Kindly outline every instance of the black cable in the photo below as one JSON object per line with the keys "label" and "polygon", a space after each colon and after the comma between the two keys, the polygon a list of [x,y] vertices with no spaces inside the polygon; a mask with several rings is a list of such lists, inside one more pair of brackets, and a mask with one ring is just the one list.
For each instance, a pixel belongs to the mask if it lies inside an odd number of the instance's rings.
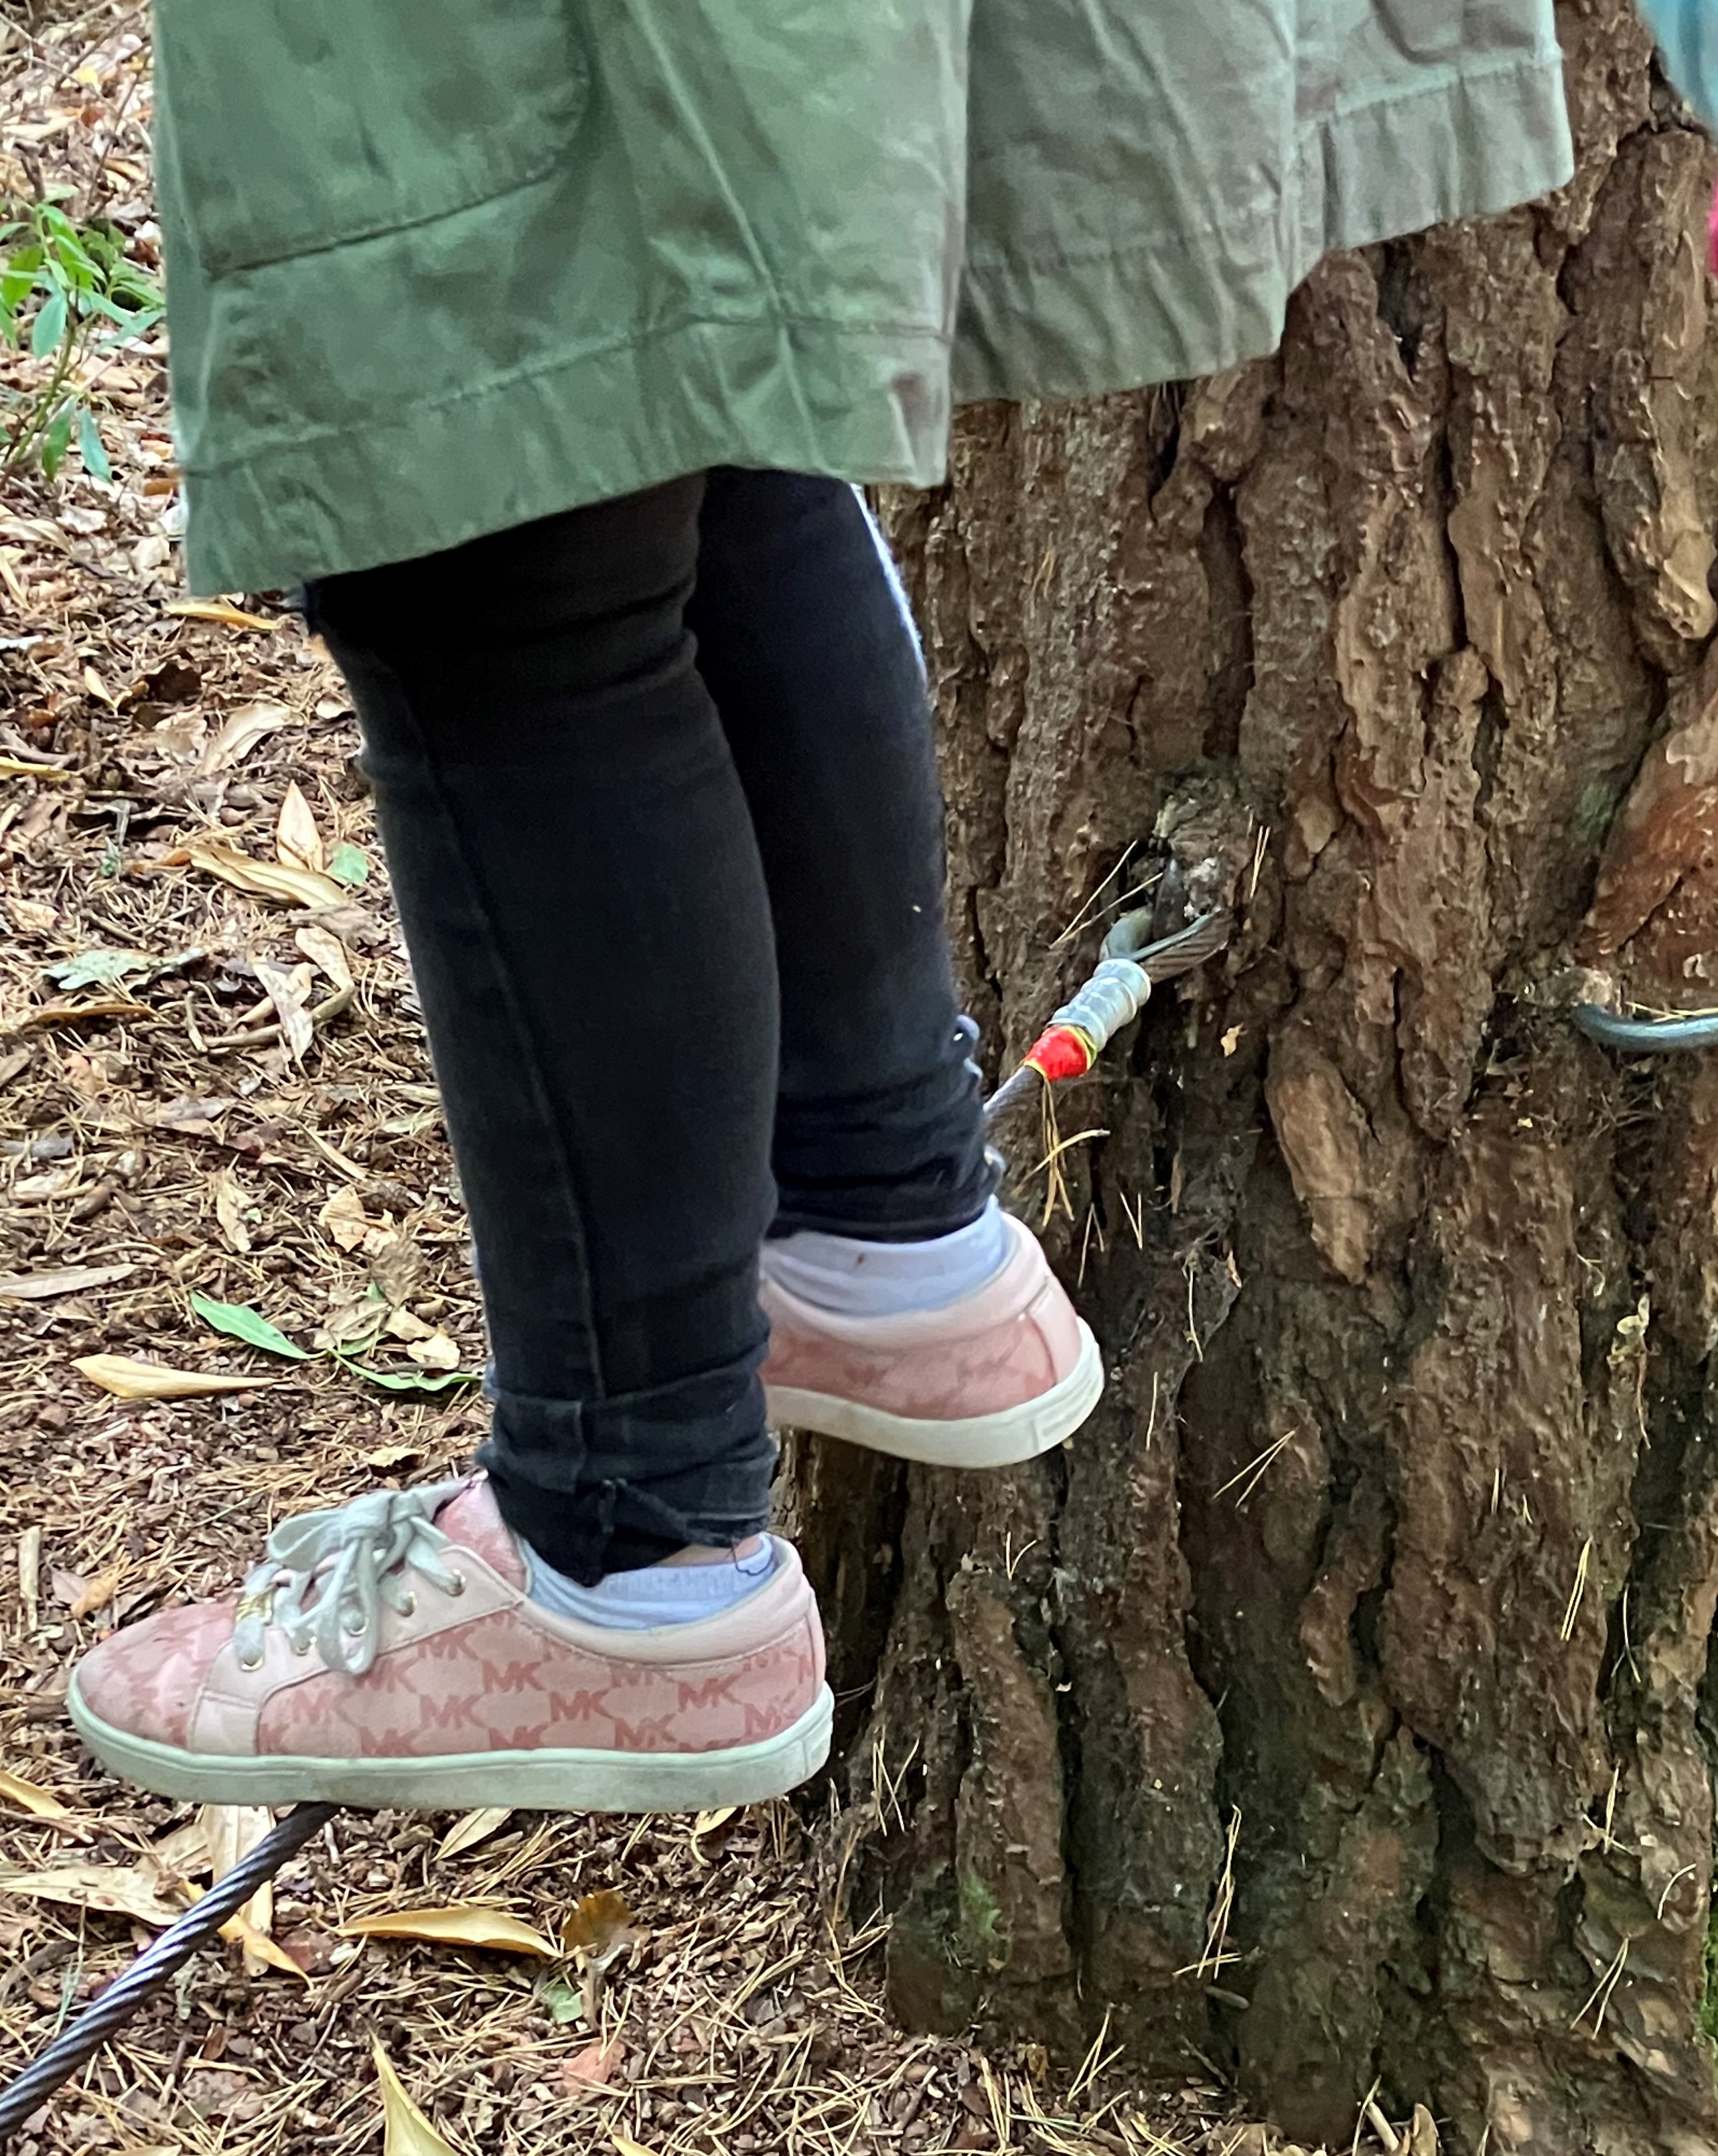
{"label": "black cable", "polygon": [[1695,1050],[1718,1044],[1718,1013],[1666,1019],[1629,1019],[1589,1002],[1576,1004],[1572,1015],[1577,1027],[1588,1037],[1610,1048],[1634,1052]]}
{"label": "black cable", "polygon": [[59,2035],[18,2076],[0,2090],[0,2141],[13,2135],[37,2109],[129,2020],[147,1998],[162,1987],[340,1808],[331,1803],[299,1804],[196,1903],[136,1958],[88,2010]]}

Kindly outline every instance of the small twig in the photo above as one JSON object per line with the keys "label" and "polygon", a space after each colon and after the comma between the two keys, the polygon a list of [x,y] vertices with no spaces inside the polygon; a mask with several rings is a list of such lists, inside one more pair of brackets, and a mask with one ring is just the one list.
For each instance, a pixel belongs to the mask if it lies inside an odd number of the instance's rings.
{"label": "small twig", "polygon": [[[269,1045],[281,1039],[282,1029],[279,1022],[211,1040],[207,1045],[208,1053],[214,1054],[240,1049]],[[309,1014],[314,1028],[319,1029],[349,1009],[356,998],[356,985],[339,989],[312,1009]]]}
{"label": "small twig", "polygon": [[1380,2108],[1373,2095],[1368,2095],[1362,2107],[1364,2117],[1381,2141],[1388,2156],[1394,2156],[1402,2146],[1400,2138]]}

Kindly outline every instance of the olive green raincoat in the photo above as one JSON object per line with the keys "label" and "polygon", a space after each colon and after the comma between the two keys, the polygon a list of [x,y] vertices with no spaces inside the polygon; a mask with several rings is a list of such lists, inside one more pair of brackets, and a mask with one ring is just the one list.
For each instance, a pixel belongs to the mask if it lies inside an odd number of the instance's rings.
{"label": "olive green raincoat", "polygon": [[196,588],[255,590],[440,549],[491,531],[722,462],[918,484],[940,478],[952,401],[992,396],[1088,394],[1206,372],[1272,348],[1290,290],[1323,254],[1528,199],[1569,177],[1572,159],[1550,0],[157,0],[157,123],[176,398]]}

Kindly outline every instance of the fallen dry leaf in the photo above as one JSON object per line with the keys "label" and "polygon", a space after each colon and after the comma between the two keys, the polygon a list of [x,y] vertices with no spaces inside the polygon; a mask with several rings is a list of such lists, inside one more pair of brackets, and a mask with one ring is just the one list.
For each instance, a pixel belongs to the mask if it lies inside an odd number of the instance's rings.
{"label": "fallen dry leaf", "polygon": [[243,1946],[246,1971],[254,1974],[264,1965],[274,1967],[308,1984],[310,1980],[310,1972],[270,1937],[254,1928],[239,1912],[219,1926],[220,1937]]}
{"label": "fallen dry leaf", "polygon": [[112,1598],[117,1589],[123,1570],[123,1563],[114,1566],[83,1586],[69,1604],[69,1614],[74,1620],[79,1620],[102,1609]]}
{"label": "fallen dry leaf", "polygon": [[191,598],[168,602],[164,610],[168,615],[235,629],[273,632],[277,623],[238,608],[225,601],[202,598]]}
{"label": "fallen dry leaf", "polygon": [[173,1830],[150,1846],[149,1859],[168,1881],[183,1880],[211,1870],[211,1859],[203,1821],[199,1817]]}
{"label": "fallen dry leaf", "polygon": [[208,733],[207,721],[201,713],[193,711],[177,713],[159,722],[148,732],[148,745],[174,763],[197,764],[207,746]]}
{"label": "fallen dry leaf", "polygon": [[274,1382],[265,1378],[186,1371],[116,1355],[95,1355],[75,1358],[72,1366],[103,1389],[122,1399],[175,1399],[211,1396],[257,1389]]}
{"label": "fallen dry leaf", "polygon": [[59,1799],[45,1789],[7,1770],[0,1769],[0,1799],[38,1817],[47,1819],[67,1818],[71,1815],[69,1808]]}
{"label": "fallen dry leaf", "polygon": [[624,2058],[624,2046],[617,2036],[587,2043],[562,2066],[560,2076],[569,2094],[577,2097],[605,2087]]}
{"label": "fallen dry leaf", "polygon": [[364,1239],[363,1246],[369,1259],[371,1280],[391,1307],[407,1301],[418,1286],[423,1269],[423,1254],[413,1239],[403,1232],[372,1230]]}
{"label": "fallen dry leaf", "polygon": [[200,776],[213,776],[236,767],[257,743],[269,734],[287,726],[294,716],[288,706],[269,701],[252,701],[235,711],[211,739],[201,756],[198,767]]}
{"label": "fallen dry leaf", "polygon": [[163,1928],[183,1912],[183,1902],[163,1894],[164,1881],[153,1866],[122,1867],[90,1862],[0,1876],[0,1891],[57,1902],[65,1906],[130,1917],[151,1926]]}
{"label": "fallen dry leaf", "polygon": [[326,867],[326,851],[315,815],[295,778],[289,783],[279,811],[276,830],[276,855],[280,863],[320,874]]}
{"label": "fallen dry leaf", "polygon": [[560,1935],[562,1948],[577,1956],[582,1972],[581,1998],[586,2020],[590,2026],[599,2026],[603,1990],[609,1967],[622,1954],[641,1946],[648,1934],[633,1925],[633,1913],[623,1893],[603,1889],[582,1897],[563,1922]]}
{"label": "fallen dry leaf", "polygon": [[0,1275],[0,1296],[26,1300],[44,1300],[67,1294],[80,1293],[123,1279],[137,1270],[133,1263],[119,1263],[107,1265],[63,1268],[30,1275]]}
{"label": "fallen dry leaf", "polygon": [[78,1185],[81,1171],[76,1164],[48,1170],[19,1179],[13,1184],[9,1195],[17,1203],[39,1203],[68,1194]]}
{"label": "fallen dry leaf", "polygon": [[318,1223],[341,1249],[350,1252],[358,1247],[374,1224],[366,1216],[362,1201],[354,1188],[347,1185],[336,1192],[320,1209],[316,1216]]}
{"label": "fallen dry leaf", "polygon": [[269,996],[281,1027],[283,1036],[295,1060],[301,1062],[315,1037],[315,1027],[298,983],[287,971],[259,957],[252,961],[254,973]]}
{"label": "fallen dry leaf", "polygon": [[402,1938],[434,1943],[449,1943],[530,1954],[545,1958],[558,1958],[554,1943],[507,1912],[477,1904],[457,1904],[422,1910],[389,1912],[355,1920],[340,1928],[345,1935]]}
{"label": "fallen dry leaf", "polygon": [[8,895],[6,900],[6,910],[18,932],[40,936],[52,933],[58,922],[58,913],[53,905]]}
{"label": "fallen dry leaf", "polygon": [[[201,1808],[198,1819],[214,1880],[218,1881],[237,1865],[272,1829],[273,1817],[266,1807],[207,1804]],[[274,1917],[273,1881],[265,1881],[235,1914],[244,1926],[265,1937],[272,1933]],[[264,1959],[247,1943],[246,1964]]]}
{"label": "fallen dry leaf", "polygon": [[[444,1836],[435,1853],[438,1860],[461,1854],[492,1836],[512,1815],[512,1807],[484,1807],[467,1812]],[[410,1455],[411,1447],[387,1447],[382,1450],[404,1452]],[[369,1465],[397,1464],[392,1461],[383,1463],[373,1454],[369,1456]]]}
{"label": "fallen dry leaf", "polygon": [[[380,1470],[390,1469],[423,1457],[424,1449],[420,1445],[405,1443],[394,1443],[378,1447],[364,1455],[364,1465]],[[448,1853],[445,1842],[440,1853]],[[474,1813],[466,1815],[469,1818],[481,1815]]]}
{"label": "fallen dry leaf", "polygon": [[233,849],[212,842],[197,841],[187,847],[188,864],[219,878],[248,894],[292,907],[315,910],[340,905],[346,894],[332,879],[299,867],[261,861]]}
{"label": "fallen dry leaf", "polygon": [[213,1209],[219,1224],[230,1248],[241,1255],[250,1252],[252,1242],[245,1220],[246,1196],[234,1171],[229,1166],[218,1170],[213,1181]]}
{"label": "fallen dry leaf", "polygon": [[732,1804],[700,1812],[696,1816],[693,1830],[695,1837],[700,1837],[715,1831],[736,1816],[740,1808]]}
{"label": "fallen dry leaf", "polygon": [[605,1888],[583,1897],[563,1922],[560,1936],[564,1948],[596,1959],[611,1954],[619,1948],[632,1944],[642,1935],[635,1930],[633,1913],[624,1895],[617,1890]]}
{"label": "fallen dry leaf", "polygon": [[356,984],[346,946],[328,930],[315,924],[305,924],[296,930],[294,942],[302,954],[321,970],[337,990],[346,990]]}
{"label": "fallen dry leaf", "polygon": [[408,1358],[423,1368],[438,1371],[450,1371],[459,1368],[461,1359],[459,1348],[444,1332],[435,1331],[428,1338],[409,1342],[405,1349]]}
{"label": "fallen dry leaf", "polygon": [[437,2132],[406,2092],[378,2039],[372,2035],[372,2052],[379,2080],[383,2110],[383,2156],[459,2156],[459,2153]]}

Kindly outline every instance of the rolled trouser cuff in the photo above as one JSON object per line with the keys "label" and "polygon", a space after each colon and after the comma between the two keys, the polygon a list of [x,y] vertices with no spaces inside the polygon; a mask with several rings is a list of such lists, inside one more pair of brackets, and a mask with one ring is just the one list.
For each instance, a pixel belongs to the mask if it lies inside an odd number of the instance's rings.
{"label": "rolled trouser cuff", "polygon": [[729,1547],[765,1527],[777,1448],[768,1430],[758,1357],[746,1363],[638,1394],[594,1401],[541,1399],[490,1386],[495,1411],[490,1439],[480,1453],[504,1520],[546,1563],[582,1584],[592,1585],[610,1573],[649,1563],[690,1544]]}

